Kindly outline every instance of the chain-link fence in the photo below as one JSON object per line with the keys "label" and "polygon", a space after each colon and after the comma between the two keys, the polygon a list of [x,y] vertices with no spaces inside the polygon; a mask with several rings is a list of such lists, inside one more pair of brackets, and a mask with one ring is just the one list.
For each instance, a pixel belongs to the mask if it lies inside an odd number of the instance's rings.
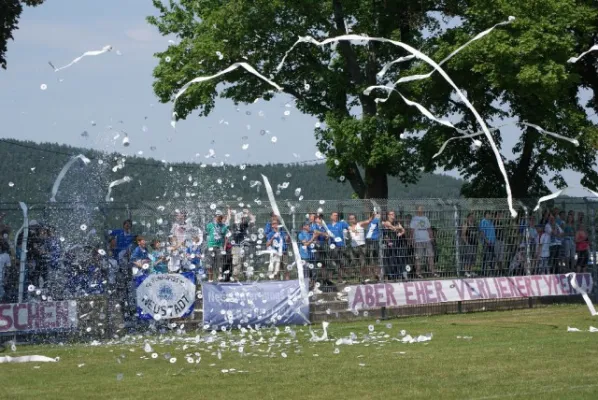
{"label": "chain-link fence", "polygon": [[[574,272],[595,272],[594,265],[596,246],[596,200],[583,198],[560,198],[533,211],[536,200],[516,201],[519,217],[511,218],[505,199],[349,200],[333,201],[279,201],[281,218],[273,216],[268,202],[202,203],[186,201],[93,204],[69,203],[29,204],[27,230],[23,225],[23,213],[18,204],[0,204],[0,211],[5,215],[2,227],[4,238],[2,253],[9,254],[10,262],[5,262],[1,302],[11,303],[78,300],[79,315],[94,317],[93,331],[100,335],[112,335],[125,328],[128,320],[134,320],[135,302],[132,281],[136,276],[155,273],[193,271],[201,281],[287,280],[297,278],[297,255],[292,252],[292,241],[297,241],[305,276],[309,278],[311,290],[330,294],[329,301],[334,301],[346,285],[369,282],[523,275]],[[92,329],[85,325],[85,318],[79,317],[78,331]],[[336,312],[346,310],[346,303],[340,301]],[[141,256],[134,252],[139,243],[144,250]],[[396,315],[409,313],[406,307]]]}

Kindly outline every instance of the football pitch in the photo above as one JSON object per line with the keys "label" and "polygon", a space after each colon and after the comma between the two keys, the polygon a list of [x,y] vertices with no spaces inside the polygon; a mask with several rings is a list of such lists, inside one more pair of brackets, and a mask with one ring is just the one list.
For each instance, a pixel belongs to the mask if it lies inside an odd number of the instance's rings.
{"label": "football pitch", "polygon": [[[554,305],[547,308],[346,323],[330,321],[327,341],[311,342],[310,338],[323,336],[322,325],[314,325],[314,336],[304,326],[243,332],[193,333],[178,337],[174,331],[162,335],[126,337],[113,344],[18,346],[15,353],[8,349],[3,355],[18,356],[34,354],[61,358],[55,363],[0,364],[0,397],[4,399],[330,399],[373,399],[394,398],[419,399],[598,399],[598,333],[587,332],[590,326],[598,326],[598,318],[592,317],[583,305]],[[432,340],[420,343],[402,343],[402,330],[413,337],[433,333]],[[340,338],[357,343],[343,344],[337,342]],[[568,332],[568,327],[580,328],[581,332]]]}

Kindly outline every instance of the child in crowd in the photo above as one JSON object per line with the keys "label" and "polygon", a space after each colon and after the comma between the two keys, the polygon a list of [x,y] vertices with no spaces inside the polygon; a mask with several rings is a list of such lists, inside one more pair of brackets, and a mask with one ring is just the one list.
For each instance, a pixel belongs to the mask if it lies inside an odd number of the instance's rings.
{"label": "child in crowd", "polygon": [[152,268],[151,273],[156,273],[161,274],[168,273],[168,269],[167,258],[165,253],[163,249],[163,245],[159,239],[154,239],[151,244],[152,250],[150,257],[152,261]]}
{"label": "child in crowd", "polygon": [[138,235],[135,240],[137,245],[131,256],[130,261],[133,263],[145,273],[150,273],[149,269],[151,262],[150,256],[146,244],[146,239],[142,236]]}
{"label": "child in crowd", "polygon": [[178,242],[176,236],[169,236],[169,245],[167,249],[169,256],[168,267],[168,271],[171,273],[179,272],[181,268],[182,264],[181,250],[181,246]]}
{"label": "child in crowd", "polygon": [[196,235],[192,237],[192,241],[190,245],[186,249],[186,251],[188,262],[187,268],[196,272],[200,275],[203,275],[202,262],[201,240],[199,236]]}

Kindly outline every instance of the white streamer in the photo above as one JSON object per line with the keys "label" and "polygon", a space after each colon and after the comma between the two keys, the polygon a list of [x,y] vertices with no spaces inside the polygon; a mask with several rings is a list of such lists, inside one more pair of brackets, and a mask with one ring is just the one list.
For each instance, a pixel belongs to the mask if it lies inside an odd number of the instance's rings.
{"label": "white streamer", "polygon": [[[481,39],[492,31],[497,27],[509,24],[516,19],[514,18],[516,17],[510,16],[507,21],[504,21],[495,25],[492,27],[478,34],[473,38],[452,52],[444,59],[437,64],[440,66],[444,64],[466,47],[475,41]],[[427,74],[417,75],[413,75],[401,78],[395,83],[397,84],[418,80],[426,79],[432,75],[436,70],[436,69]]]}
{"label": "white streamer", "polygon": [[[312,37],[308,36],[299,38],[297,42],[289,49],[283,58],[277,69],[280,69],[290,51],[299,43],[311,43],[320,46],[341,41],[371,41],[389,43],[401,47],[430,65],[441,74],[444,79],[451,85],[459,97],[463,102],[471,111],[480,125],[485,134],[494,153],[499,168],[503,176],[507,193],[507,200],[512,218],[516,217],[517,213],[513,206],[513,202],[512,195],[507,173],[500,153],[489,130],[481,116],[469,101],[463,92],[457,86],[443,69],[434,61],[427,56],[416,49],[404,43],[397,41],[384,38],[366,37],[359,35],[344,35],[326,39],[322,41],[318,41]],[[513,17],[509,17],[509,22],[513,20]]]}
{"label": "white streamer", "polygon": [[44,356],[34,355],[29,356],[24,356],[16,357],[6,356],[0,357],[0,364],[5,363],[14,363],[37,362],[58,362],[60,358],[52,358]]}
{"label": "white streamer", "polygon": [[567,188],[565,188],[557,191],[551,194],[544,196],[539,199],[537,204],[535,208],[533,210],[534,212],[538,210],[543,202],[551,200],[558,197],[564,192],[565,192]]}
{"label": "white streamer", "polygon": [[57,177],[53,185],[51,195],[50,202],[56,202],[56,196],[60,185],[66,174],[70,168],[76,161],[77,159],[81,159],[84,163],[86,165],[91,162],[88,158],[81,154],[72,157],[64,166]]}
{"label": "white streamer", "polygon": [[110,183],[108,188],[108,192],[105,198],[105,201],[108,202],[110,201],[110,197],[112,188],[121,184],[130,182],[131,180],[132,182],[132,178],[125,176],[125,177],[118,180],[116,180]]}
{"label": "white streamer", "polygon": [[68,64],[62,67],[58,68],[57,68],[50,62],[49,61],[49,65],[53,68],[55,72],[68,68],[77,63],[82,59],[87,56],[95,56],[103,54],[112,50],[112,46],[109,45],[105,46],[100,50],[92,51],[88,51],[86,52],[82,55],[76,58]]}
{"label": "white streamer", "polygon": [[322,323],[323,333],[321,336],[317,336],[313,331],[310,326],[310,328],[309,328],[311,336],[310,341],[313,342],[327,341],[328,339],[327,329],[329,325],[329,322],[325,321],[323,322]]}
{"label": "white streamer", "polygon": [[379,78],[383,77],[390,67],[395,64],[411,60],[415,58],[415,56],[413,55],[409,55],[407,56],[401,57],[384,65],[380,72],[376,73]]}
{"label": "white streamer", "polygon": [[573,289],[574,289],[580,294],[581,294],[588,307],[589,310],[592,316],[594,316],[598,315],[594,306],[586,291],[578,285],[576,278],[576,273],[569,273],[565,275],[569,278],[569,280],[571,285]]}
{"label": "white streamer", "polygon": [[593,46],[588,50],[582,53],[577,57],[571,57],[568,61],[568,63],[575,63],[589,53],[593,51],[598,51],[598,44],[597,44]]}
{"label": "white streamer", "polygon": [[567,141],[571,143],[577,147],[581,144],[579,142],[577,139],[573,139],[551,132],[547,131],[539,126],[530,123],[522,122],[522,125],[524,125],[535,129],[542,134],[548,135],[563,140]]}
{"label": "white streamer", "polygon": [[[579,187],[571,186],[557,191],[548,195],[544,196],[539,199],[537,204],[533,211],[537,211],[540,207],[540,206],[543,202],[551,200],[558,197],[563,194],[563,193],[569,189],[577,188]],[[589,192],[594,196],[598,198],[598,193],[589,189],[584,187],[580,187],[580,188]]]}
{"label": "white streamer", "polygon": [[[404,97],[399,91],[394,88],[386,86],[369,86],[364,92],[365,95],[369,95],[373,89],[383,89],[389,92],[393,91],[399,94],[407,105],[414,106],[425,116],[429,119],[439,123],[443,125],[454,129],[463,135],[462,137],[456,137],[446,140],[437,154],[432,157],[433,159],[442,153],[450,141],[458,139],[469,138],[481,135],[484,133],[481,131],[477,133],[471,134],[454,126],[450,121],[440,119],[435,116],[421,104],[410,100]],[[482,142],[478,140],[473,140],[473,145],[479,148],[482,144]],[[375,102],[386,102],[390,97],[385,98],[376,98]],[[493,131],[497,129],[489,129]]]}
{"label": "white streamer", "polygon": [[298,273],[298,278],[302,295],[302,299],[305,305],[309,303],[307,287],[306,288],[305,281],[303,263],[300,254],[296,238],[286,226],[279,209],[270,183],[267,177],[262,174],[264,184],[273,213],[279,218],[280,224],[287,232],[290,236],[296,265]]}
{"label": "white streamer", "polygon": [[211,80],[228,73],[241,67],[257,77],[261,79],[277,89],[278,91],[282,91],[284,89],[257,71],[250,65],[244,62],[239,62],[233,64],[227,68],[213,75],[209,76],[204,76],[195,78],[188,82],[179,90],[175,96],[173,103],[173,110],[172,115],[171,126],[176,129],[176,117],[177,115],[174,111],[174,107],[178,98],[194,83],[199,83]]}
{"label": "white streamer", "polygon": [[[483,135],[483,132],[475,132],[477,133],[468,134],[461,136],[453,137],[445,141],[437,153],[432,156],[433,159],[439,156],[445,149],[449,142],[456,140],[471,138]],[[481,147],[482,143],[480,140],[475,139],[473,142],[473,145],[478,148]]]}

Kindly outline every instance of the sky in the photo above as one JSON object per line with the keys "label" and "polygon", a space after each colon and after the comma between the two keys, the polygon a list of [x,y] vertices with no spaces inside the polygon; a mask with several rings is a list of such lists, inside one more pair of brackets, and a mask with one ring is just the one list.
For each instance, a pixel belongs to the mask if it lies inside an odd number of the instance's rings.
{"label": "sky", "polygon": [[[168,161],[207,162],[206,156],[213,148],[216,162],[238,163],[296,162],[317,159],[313,129],[317,119],[300,113],[293,105],[290,97],[278,96],[269,102],[259,100],[254,104],[236,106],[228,100],[218,100],[212,114],[207,117],[190,116],[187,120],[178,122],[176,133],[170,125],[171,104],[161,104],[152,91],[152,72],[157,63],[154,53],[166,49],[170,38],[162,37],[155,28],[146,23],[145,16],[156,14],[150,0],[115,0],[91,1],[49,0],[38,8],[25,8],[13,41],[8,44],[8,71],[0,70],[0,116],[2,123],[0,137],[62,144],[154,158]],[[87,57],[71,67],[55,73],[48,64],[49,60],[57,67],[65,65],[86,51],[102,49],[106,45],[112,45],[113,51],[94,57]],[[508,150],[515,144],[518,132],[506,130],[503,134],[505,144],[503,154],[508,158],[512,157]],[[567,170],[564,174],[570,186],[580,186],[580,175]],[[123,147],[123,133],[115,140],[117,131],[126,132],[131,146]],[[587,195],[585,191],[573,189],[569,195]],[[439,171],[457,177],[456,171]]]}

